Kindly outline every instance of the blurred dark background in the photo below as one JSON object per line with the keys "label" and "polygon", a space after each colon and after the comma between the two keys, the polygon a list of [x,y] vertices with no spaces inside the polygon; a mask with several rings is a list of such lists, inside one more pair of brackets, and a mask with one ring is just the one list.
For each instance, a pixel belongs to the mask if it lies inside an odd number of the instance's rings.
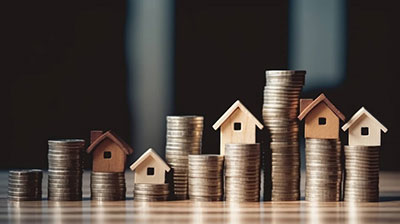
{"label": "blurred dark background", "polygon": [[[132,60],[128,53],[133,49],[125,47],[132,41],[127,35],[128,21],[139,21],[138,15],[127,9],[138,6],[137,1],[12,1],[3,4],[2,27],[1,105],[1,147],[0,168],[47,167],[47,139],[60,138],[89,138],[90,129],[112,129],[133,146],[137,153],[131,158],[136,158],[147,146],[156,145],[162,155],[165,136],[158,133],[165,133],[165,123],[157,121],[160,131],[144,143],[137,133],[146,131],[146,125],[136,126],[138,101],[131,100],[133,94],[131,81],[140,76],[128,68],[141,66],[136,55]],[[196,0],[192,1],[176,0],[170,2],[169,12],[173,22],[171,29],[165,29],[172,37],[171,51],[172,65],[171,83],[165,83],[171,93],[170,108],[166,110],[166,114],[197,114],[205,116],[203,153],[217,153],[219,149],[219,132],[215,132],[211,126],[236,99],[240,99],[261,121],[262,91],[265,84],[264,72],[268,69],[290,69],[290,8],[293,1],[277,0]],[[399,31],[400,19],[396,0],[369,0],[359,1],[349,0],[344,2],[344,29],[345,40],[343,62],[345,75],[336,86],[305,88],[304,97],[314,98],[322,91],[349,118],[363,105],[390,130],[383,136],[381,154],[381,168],[387,170],[400,170],[397,160],[400,154],[395,141],[399,138],[398,95],[398,83],[399,71],[396,67],[399,57]],[[159,94],[158,89],[149,86],[152,92],[149,101]],[[341,133],[342,142],[347,143],[347,133]],[[157,67],[159,62],[154,59],[152,66]],[[308,70],[307,66],[298,69]],[[148,18],[155,16],[147,13]]]}

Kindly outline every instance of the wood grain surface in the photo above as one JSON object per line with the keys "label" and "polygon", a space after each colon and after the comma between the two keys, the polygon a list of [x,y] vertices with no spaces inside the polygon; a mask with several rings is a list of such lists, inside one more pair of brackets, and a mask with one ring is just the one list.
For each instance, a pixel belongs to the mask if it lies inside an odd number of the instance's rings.
{"label": "wood grain surface", "polygon": [[[253,203],[201,202],[181,201],[155,202],[148,203],[144,202],[136,202],[132,200],[133,177],[131,172],[126,173],[128,192],[126,201],[112,202],[97,202],[89,200],[89,172],[85,172],[84,179],[84,192],[85,200],[77,202],[52,202],[47,200],[32,202],[12,202],[7,200],[7,178],[8,172],[0,172],[0,207],[1,211],[0,218],[0,223],[110,223],[114,224],[121,223],[237,223],[346,223],[356,224],[377,223],[400,223],[400,173],[392,173],[382,172],[380,176],[380,189],[381,197],[379,203],[348,203],[344,202],[326,203],[311,203],[303,200],[294,202],[261,202]],[[44,196],[46,196],[46,178],[43,183]],[[302,181],[302,191],[304,199],[304,181]]]}

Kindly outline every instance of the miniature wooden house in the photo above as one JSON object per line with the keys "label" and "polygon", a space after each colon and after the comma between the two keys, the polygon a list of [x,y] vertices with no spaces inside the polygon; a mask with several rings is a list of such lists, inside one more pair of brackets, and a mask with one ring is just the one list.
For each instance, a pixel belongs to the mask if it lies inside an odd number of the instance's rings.
{"label": "miniature wooden house", "polygon": [[97,172],[124,172],[125,170],[126,157],[133,152],[133,149],[124,141],[111,131],[104,132],[95,130],[91,132],[91,145],[87,148],[87,153],[92,153],[93,161],[92,171]]}
{"label": "miniature wooden house", "polygon": [[213,126],[214,130],[220,129],[220,154],[223,155],[225,154],[225,144],[230,143],[256,143],[256,127],[262,130],[263,126],[248,110],[238,99],[217,121]]}
{"label": "miniature wooden house", "polygon": [[363,146],[381,146],[381,130],[385,133],[389,130],[384,126],[363,107],[357,111],[352,117],[342,128],[343,131],[349,130],[348,133],[348,145],[354,146],[358,145]]}
{"label": "miniature wooden house", "polygon": [[323,93],[314,100],[310,99],[300,99],[300,113],[298,117],[299,121],[305,119],[305,138],[330,139],[339,139],[339,119],[343,121],[345,120],[345,116],[328,100]]}
{"label": "miniature wooden house", "polygon": [[130,169],[135,172],[134,183],[144,183],[157,184],[161,184],[165,183],[165,172],[169,172],[170,168],[164,160],[158,155],[156,151],[150,148],[138,159],[130,166]]}

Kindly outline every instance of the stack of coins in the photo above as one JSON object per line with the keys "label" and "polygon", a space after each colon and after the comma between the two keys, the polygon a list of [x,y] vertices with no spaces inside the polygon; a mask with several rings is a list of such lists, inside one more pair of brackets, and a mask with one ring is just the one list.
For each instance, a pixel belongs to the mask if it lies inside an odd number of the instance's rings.
{"label": "stack of coins", "polygon": [[[298,113],[300,94],[305,81],[305,71],[277,70],[266,71],[266,85],[264,89],[263,117],[264,123],[270,134],[271,139],[270,147],[272,155],[272,168],[271,172],[272,184],[271,200],[278,201],[300,200],[300,155],[298,137],[298,130],[299,130],[297,117]],[[266,175],[268,172],[264,172]]]}
{"label": "stack of coins", "polygon": [[15,201],[24,201],[41,200],[42,196],[42,176],[43,178],[42,170],[9,170],[8,185],[8,199]]}
{"label": "stack of coins", "polygon": [[225,147],[225,197],[226,201],[259,201],[260,185],[260,145],[258,144],[226,144]]}
{"label": "stack of coins", "polygon": [[188,155],[193,154],[201,154],[203,123],[204,118],[201,116],[167,116],[167,126],[166,149],[166,159],[168,163],[173,170],[173,188],[174,198],[180,200],[188,199]]}
{"label": "stack of coins", "polygon": [[108,172],[92,172],[91,175],[90,190],[91,188],[91,199],[99,201],[114,201],[125,200],[126,196],[125,173],[123,172],[114,172],[116,173]]}
{"label": "stack of coins", "polygon": [[222,174],[224,157],[220,155],[208,155],[205,154],[201,155],[189,155],[189,199],[197,201],[220,201],[222,198],[223,189],[222,186]]}
{"label": "stack of coins", "polygon": [[168,199],[169,193],[168,187],[168,183],[164,184],[155,184],[145,183],[141,183],[139,184],[135,184],[134,187],[134,193],[133,191],[135,201],[165,201]]}
{"label": "stack of coins", "polygon": [[67,139],[63,140],[49,140],[48,143],[49,148],[48,155],[49,170],[48,173],[48,199],[58,201],[69,201],[82,200],[82,183],[83,165],[82,160],[85,141],[81,139]]}
{"label": "stack of coins", "polygon": [[306,191],[305,197],[307,201],[339,201],[340,199],[342,174],[341,159],[341,142],[337,139],[306,139]]}
{"label": "stack of coins", "polygon": [[344,146],[345,162],[344,201],[369,202],[375,202],[379,200],[379,147],[375,146]]}

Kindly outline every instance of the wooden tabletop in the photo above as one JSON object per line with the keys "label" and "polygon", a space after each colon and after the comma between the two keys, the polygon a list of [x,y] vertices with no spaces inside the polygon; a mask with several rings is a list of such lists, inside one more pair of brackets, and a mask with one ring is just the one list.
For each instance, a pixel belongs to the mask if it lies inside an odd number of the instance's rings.
{"label": "wooden tabletop", "polygon": [[[132,197],[132,173],[127,173],[128,200],[116,202],[95,202],[89,200],[89,171],[84,174],[84,200],[77,202],[54,202],[45,200],[33,202],[11,202],[6,199],[7,185],[7,172],[0,172],[0,205],[1,211],[0,222],[27,223],[41,223],[45,222],[58,223],[110,223],[114,224],[121,223],[236,223],[346,223],[356,224],[377,223],[400,223],[400,173],[380,172],[380,202],[374,203],[348,203],[344,202],[330,203],[312,203],[304,201],[286,202],[230,203],[224,202],[203,202],[179,201],[157,202],[148,203],[144,202],[133,202]],[[43,187],[45,197],[46,180],[44,178]],[[302,181],[302,189],[304,189],[304,181]]]}

